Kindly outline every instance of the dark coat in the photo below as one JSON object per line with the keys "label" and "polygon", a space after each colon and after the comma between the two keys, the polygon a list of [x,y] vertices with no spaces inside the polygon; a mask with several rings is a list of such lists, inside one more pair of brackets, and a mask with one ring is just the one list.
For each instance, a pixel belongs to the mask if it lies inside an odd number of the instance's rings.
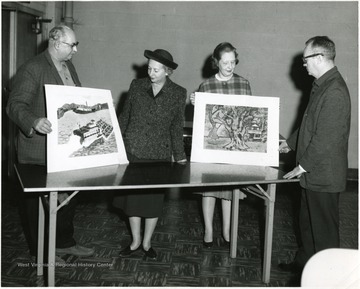
{"label": "dark coat", "polygon": [[320,192],[340,192],[345,190],[346,186],[346,175],[348,167],[348,142],[350,127],[350,120],[351,108],[349,91],[344,80],[335,66],[314,82],[313,88],[308,105],[303,117],[302,123],[299,129],[287,139],[287,143],[291,148],[296,150],[296,160],[307,172],[301,175],[300,183],[303,188]]}
{"label": "dark coat", "polygon": [[[18,71],[10,94],[7,106],[7,113],[11,119],[20,129],[17,142],[18,160],[21,163],[28,163],[46,165],[46,135],[40,134],[36,132],[31,133],[33,124],[36,119],[46,117],[45,93],[44,86],[46,84],[63,85],[62,80],[52,60],[48,50],[31,59],[21,66]],[[67,60],[66,64],[71,74],[73,80],[76,86],[81,86],[76,70],[71,62]]]}
{"label": "dark coat", "polygon": [[184,151],[183,135],[184,116],[186,101],[186,89],[176,84],[167,78],[166,82],[160,92],[154,97],[152,90],[151,81],[147,78],[137,80],[133,80],[130,86],[127,98],[120,114],[120,126],[123,136],[126,151],[140,159],[161,160],[171,160],[172,155],[176,161],[187,158]]}

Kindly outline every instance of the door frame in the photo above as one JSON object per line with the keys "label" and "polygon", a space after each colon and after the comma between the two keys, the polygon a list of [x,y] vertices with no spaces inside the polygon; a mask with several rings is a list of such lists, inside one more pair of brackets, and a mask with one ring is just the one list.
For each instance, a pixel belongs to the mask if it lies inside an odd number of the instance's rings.
{"label": "door frame", "polygon": [[[13,79],[17,71],[17,49],[18,47],[17,42],[18,30],[19,28],[17,24],[18,22],[18,12],[25,13],[35,17],[41,17],[45,14],[43,12],[27,7],[15,2],[2,2],[2,11],[6,10],[10,12],[9,29],[9,64],[8,77],[9,81],[8,86],[8,90],[12,91]],[[13,180],[15,175],[14,168],[14,164],[16,160],[15,140],[17,132],[17,128],[15,124],[8,118],[8,123],[3,125],[7,125],[8,133],[6,142],[7,172],[7,177],[11,180]],[[39,34],[36,41],[37,43],[37,49],[38,49],[43,39],[43,35]],[[2,94],[2,101],[4,101],[4,96]]]}
{"label": "door frame", "polygon": [[[17,29],[18,31],[17,22],[17,12],[22,12],[31,15],[35,17],[43,17],[44,13],[35,9],[24,6],[18,3],[10,2],[2,2],[2,10],[6,10],[10,11],[10,41],[9,52],[10,56],[9,67],[9,80],[16,74],[17,66],[17,59],[16,55],[17,49]],[[42,39],[42,35],[40,33],[37,38],[37,47],[41,44]],[[11,82],[10,85],[11,87]]]}

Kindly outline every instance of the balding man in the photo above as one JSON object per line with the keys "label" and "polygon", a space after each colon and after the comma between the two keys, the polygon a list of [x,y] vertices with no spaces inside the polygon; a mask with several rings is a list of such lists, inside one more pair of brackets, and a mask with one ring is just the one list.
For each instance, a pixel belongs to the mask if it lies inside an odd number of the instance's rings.
{"label": "balding man", "polygon": [[[44,85],[48,84],[74,86],[81,86],[79,79],[74,66],[70,61],[72,57],[77,51],[77,47],[78,43],[74,31],[66,26],[56,26],[49,33],[49,41],[47,50],[28,61],[20,67],[15,78],[13,87],[8,100],[7,109],[7,113],[11,120],[18,126],[19,130],[17,138],[17,154],[18,162],[24,164],[29,164],[46,165],[46,135],[52,131],[50,122],[46,117],[45,94]],[[59,210],[57,219],[56,248],[57,255],[70,254],[80,256],[89,256],[93,254],[94,250],[76,244],[73,235],[74,231],[73,220],[75,209],[75,200],[73,199]],[[37,236],[38,200],[37,196],[29,196],[29,194],[24,197],[25,222],[28,224],[29,237],[28,239],[31,256],[36,256],[37,250]],[[64,194],[59,194],[59,203],[64,199]]]}

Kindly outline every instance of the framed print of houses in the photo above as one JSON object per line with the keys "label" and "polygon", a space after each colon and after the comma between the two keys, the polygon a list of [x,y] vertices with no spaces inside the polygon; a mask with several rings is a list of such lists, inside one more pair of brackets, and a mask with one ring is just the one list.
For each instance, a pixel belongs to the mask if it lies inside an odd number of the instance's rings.
{"label": "framed print of houses", "polygon": [[195,108],[193,124],[193,130],[191,156],[191,162],[216,163],[226,163],[244,165],[271,166],[279,166],[279,98],[275,97],[254,96],[242,95],[232,95],[195,92]]}
{"label": "framed print of houses", "polygon": [[57,85],[45,85],[47,116],[52,125],[52,132],[47,135],[47,172],[53,172],[64,171],[111,165],[128,163],[124,145],[113,103],[113,99],[109,90],[98,89]]}

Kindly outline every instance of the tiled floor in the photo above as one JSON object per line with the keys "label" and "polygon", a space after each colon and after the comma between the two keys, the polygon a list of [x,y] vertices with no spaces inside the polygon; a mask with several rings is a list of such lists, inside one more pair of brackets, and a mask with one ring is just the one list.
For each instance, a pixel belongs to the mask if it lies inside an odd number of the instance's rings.
{"label": "tiled floor", "polygon": [[[220,210],[216,211],[214,223],[215,235],[215,246],[211,249],[204,249],[202,245],[203,229],[199,198],[188,190],[168,193],[164,209],[154,234],[152,244],[158,254],[157,260],[147,260],[140,251],[128,258],[120,258],[117,253],[131,241],[126,222],[110,205],[111,197],[108,192],[83,192],[78,195],[79,201],[75,218],[75,237],[79,243],[95,248],[95,255],[90,258],[79,258],[69,255],[64,256],[67,265],[56,268],[56,286],[82,286],[160,286],[177,287],[181,286],[192,287],[206,286],[215,287],[281,287],[285,286],[292,275],[278,270],[276,265],[280,262],[291,261],[297,249],[296,236],[296,226],[294,219],[299,189],[298,184],[278,186],[275,214],[271,279],[269,284],[261,283],[262,267],[263,216],[264,208],[262,200],[250,195],[244,201],[240,201],[240,209],[237,259],[231,259],[221,237]],[[2,267],[1,286],[44,286],[43,277],[36,277],[36,269],[29,259],[27,246],[17,208],[17,190],[3,183],[2,206]],[[341,222],[340,226],[341,240],[341,248],[358,248],[358,182],[350,181],[346,192],[341,195]]]}

